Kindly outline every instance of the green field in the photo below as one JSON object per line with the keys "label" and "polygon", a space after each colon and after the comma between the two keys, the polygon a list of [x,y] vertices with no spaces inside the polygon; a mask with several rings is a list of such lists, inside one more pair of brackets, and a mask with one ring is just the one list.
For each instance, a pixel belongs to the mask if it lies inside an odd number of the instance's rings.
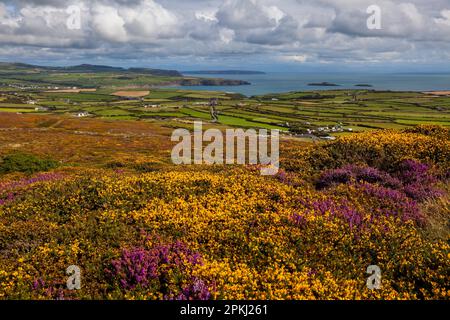
{"label": "green field", "polygon": [[[0,69],[0,112],[74,114],[87,111],[91,117],[104,117],[115,119],[145,120],[166,123],[183,119],[183,122],[201,120],[206,122],[211,120],[209,103],[211,99],[217,99],[218,123],[214,125],[250,128],[274,128],[293,133],[318,132],[323,129],[332,135],[337,135],[377,129],[400,129],[421,124],[433,124],[450,126],[450,96],[434,96],[417,92],[399,92],[364,90],[330,90],[260,95],[248,98],[240,95],[217,91],[201,91],[185,90],[180,87],[163,89],[153,86],[164,84],[174,77],[124,72],[100,72],[96,73],[68,72],[42,70],[38,72],[29,70],[14,72],[12,68]],[[144,87],[148,88],[150,94],[141,98],[125,98],[112,95],[116,90],[134,91]],[[96,92],[47,92],[56,85],[63,90],[72,86],[97,88]]]}
{"label": "green field", "polygon": [[[111,95],[114,90],[101,90],[97,92],[63,93],[51,93],[37,90],[32,92],[24,90],[12,96],[9,91],[2,91],[0,98],[0,112],[43,112],[42,110],[35,111],[35,107],[40,106],[50,108],[50,112],[65,113],[89,112],[91,116],[105,117],[117,119],[151,119],[162,122],[177,118],[192,121],[198,120],[211,121],[209,102],[213,98],[217,98],[219,103],[216,108],[219,113],[218,124],[234,127],[280,129],[284,131],[301,132],[308,129],[313,131],[320,127],[331,127],[336,126],[357,132],[378,129],[399,129],[420,124],[433,124],[450,126],[450,97],[434,97],[419,93],[359,91],[356,99],[353,91],[342,90],[289,93],[238,99],[228,93],[209,91],[193,91],[174,89],[159,89],[155,88],[143,99],[122,100],[122,98]],[[29,99],[35,100],[35,105],[26,104]],[[330,132],[330,134],[340,135],[346,132]]]}

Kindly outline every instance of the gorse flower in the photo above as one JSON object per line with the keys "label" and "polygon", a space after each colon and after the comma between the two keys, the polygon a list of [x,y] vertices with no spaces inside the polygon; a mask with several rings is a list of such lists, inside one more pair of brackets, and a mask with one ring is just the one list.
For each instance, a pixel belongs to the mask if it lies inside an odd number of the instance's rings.
{"label": "gorse flower", "polygon": [[[449,299],[448,272],[448,181],[444,178],[449,167],[450,147],[446,129],[428,129],[403,131],[390,130],[345,136],[329,143],[310,145],[286,141],[281,150],[281,168],[275,177],[262,177],[257,166],[172,166],[161,160],[156,166],[152,154],[139,153],[146,149],[139,139],[129,144],[133,151],[119,149],[123,152],[105,160],[120,164],[104,168],[84,166],[58,169],[61,173],[44,173],[25,178],[21,175],[7,174],[0,183],[0,299],[146,299],[189,300],[218,299]],[[64,271],[74,263],[82,269],[82,290],[69,291],[65,287],[67,276]],[[378,265],[382,271],[382,289],[373,291],[366,288],[367,265]],[[106,136],[88,136],[92,143],[100,142],[110,150],[112,141]],[[74,139],[70,159],[81,159],[75,148],[88,148]],[[137,127],[145,131],[142,123],[136,123]]]}

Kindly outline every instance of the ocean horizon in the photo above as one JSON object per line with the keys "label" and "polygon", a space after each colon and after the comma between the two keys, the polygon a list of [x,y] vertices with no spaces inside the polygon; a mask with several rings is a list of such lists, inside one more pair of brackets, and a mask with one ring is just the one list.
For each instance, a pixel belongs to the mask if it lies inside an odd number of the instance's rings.
{"label": "ocean horizon", "polygon": [[[265,74],[196,74],[197,77],[206,77],[242,80],[250,82],[252,85],[230,86],[184,86],[180,88],[188,90],[200,90],[233,92],[242,94],[248,96],[295,91],[327,90],[342,89],[362,89],[401,91],[439,91],[450,90],[450,73],[311,73],[289,72],[268,72]],[[309,83],[321,83],[323,82],[333,83],[339,86],[310,86]],[[359,87],[358,84],[366,84],[372,87]],[[188,76],[191,74],[185,73],[183,74]],[[163,88],[170,88],[171,86]]]}

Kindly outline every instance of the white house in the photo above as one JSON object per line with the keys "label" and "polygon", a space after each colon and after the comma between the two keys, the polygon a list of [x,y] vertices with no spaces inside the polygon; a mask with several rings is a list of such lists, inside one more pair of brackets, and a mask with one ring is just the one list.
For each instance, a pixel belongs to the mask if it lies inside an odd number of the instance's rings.
{"label": "white house", "polygon": [[88,112],[78,112],[76,115],[76,117],[86,117],[90,115]]}

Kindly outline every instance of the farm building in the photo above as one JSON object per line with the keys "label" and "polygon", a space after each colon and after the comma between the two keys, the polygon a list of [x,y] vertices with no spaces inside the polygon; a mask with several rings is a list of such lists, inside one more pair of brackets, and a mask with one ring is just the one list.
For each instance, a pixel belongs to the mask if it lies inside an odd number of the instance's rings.
{"label": "farm building", "polygon": [[79,112],[74,116],[79,117],[86,117],[91,115],[87,112],[82,111],[84,112]]}

